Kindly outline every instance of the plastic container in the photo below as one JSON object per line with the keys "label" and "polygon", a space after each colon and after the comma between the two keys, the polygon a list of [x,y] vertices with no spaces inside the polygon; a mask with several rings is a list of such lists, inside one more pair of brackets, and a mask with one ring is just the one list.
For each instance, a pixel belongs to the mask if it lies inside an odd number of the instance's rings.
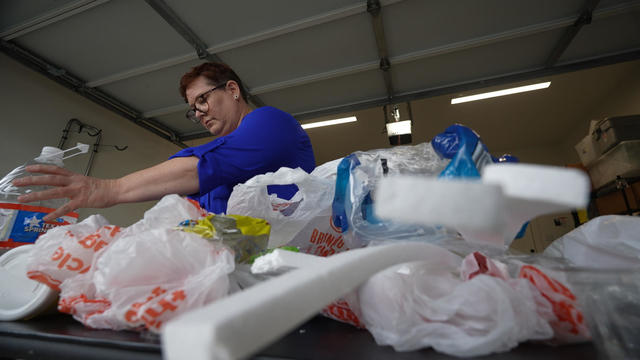
{"label": "plastic container", "polygon": [[30,318],[40,314],[55,311],[58,297],[57,292],[45,285],[36,281],[29,279],[26,275],[27,258],[34,245],[25,245],[13,249],[0,256],[0,320],[5,321],[10,321]]}
{"label": "plastic container", "polygon": [[633,177],[640,176],[640,140],[632,140],[630,141],[624,141],[615,146],[600,157],[588,167],[588,172],[590,176],[594,189],[598,189],[616,179],[617,176],[626,177]]}
{"label": "plastic container", "polygon": [[50,228],[77,222],[78,214],[73,212],[67,214],[52,221],[42,221],[43,217],[65,203],[65,199],[56,199],[32,202],[26,204],[20,203],[17,199],[20,195],[47,189],[43,186],[17,187],[13,186],[12,181],[21,177],[35,175],[27,172],[24,167],[33,164],[49,164],[63,167],[64,153],[76,149],[80,151],[65,158],[88,152],[88,145],[78,143],[76,147],[63,151],[57,148],[47,146],[42,148],[41,154],[33,160],[24,165],[18,167],[12,171],[0,180],[0,254],[10,249],[22,245],[34,243],[39,236]]}

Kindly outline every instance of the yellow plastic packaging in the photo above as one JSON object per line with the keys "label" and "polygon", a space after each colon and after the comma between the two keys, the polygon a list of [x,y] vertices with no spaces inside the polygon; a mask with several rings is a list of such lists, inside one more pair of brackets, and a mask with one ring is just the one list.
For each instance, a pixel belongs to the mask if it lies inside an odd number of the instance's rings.
{"label": "yellow plastic packaging", "polygon": [[251,257],[264,251],[267,247],[271,227],[267,220],[239,215],[221,215],[209,214],[207,217],[196,220],[187,220],[181,223],[177,228],[183,231],[195,233],[206,239],[214,241],[220,241],[235,251],[235,262],[242,263],[248,262]]}

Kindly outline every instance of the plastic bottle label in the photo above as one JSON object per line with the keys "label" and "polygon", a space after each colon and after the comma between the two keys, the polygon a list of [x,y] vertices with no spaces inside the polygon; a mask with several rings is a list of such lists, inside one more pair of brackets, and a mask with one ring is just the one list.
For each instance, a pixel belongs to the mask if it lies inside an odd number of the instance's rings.
{"label": "plastic bottle label", "polygon": [[11,248],[27,244],[33,244],[41,234],[54,227],[76,223],[79,215],[74,212],[69,213],[52,221],[43,222],[42,218],[55,210],[51,208],[11,203],[0,203],[0,247]]}

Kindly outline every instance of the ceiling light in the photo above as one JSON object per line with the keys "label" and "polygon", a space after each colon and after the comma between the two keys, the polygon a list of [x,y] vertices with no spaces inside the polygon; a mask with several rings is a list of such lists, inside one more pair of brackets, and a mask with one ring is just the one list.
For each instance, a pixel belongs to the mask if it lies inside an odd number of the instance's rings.
{"label": "ceiling light", "polygon": [[357,118],[354,116],[350,117],[349,117],[331,120],[322,121],[303,124],[301,125],[303,129],[306,129],[318,127],[327,126],[357,121]]}
{"label": "ceiling light", "polygon": [[543,89],[549,87],[551,82],[544,82],[535,84],[517,87],[484,93],[473,95],[456,98],[451,99],[451,104],[455,104],[467,102],[484,99],[502,96],[518,93],[535,90]]}

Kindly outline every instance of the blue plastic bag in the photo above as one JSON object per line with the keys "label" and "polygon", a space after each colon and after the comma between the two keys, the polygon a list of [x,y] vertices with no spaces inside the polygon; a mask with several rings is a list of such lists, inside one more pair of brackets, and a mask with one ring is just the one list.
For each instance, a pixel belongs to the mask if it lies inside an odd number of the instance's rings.
{"label": "blue plastic bag", "polygon": [[443,157],[451,160],[447,167],[440,173],[439,177],[448,178],[479,178],[481,169],[486,165],[494,162],[494,161],[487,148],[480,140],[479,135],[469,128],[458,124],[450,126],[442,133],[433,138],[431,143],[435,151]]}
{"label": "blue plastic bag", "polygon": [[[433,138],[431,142],[435,151],[443,157],[451,160],[447,167],[440,173],[439,177],[448,178],[479,178],[482,168],[488,164],[495,163],[508,163],[519,162],[518,158],[510,154],[505,154],[498,158],[494,158],[489,152],[485,144],[480,140],[480,136],[474,130],[459,124],[455,124],[450,126],[442,133]],[[526,222],[516,236],[516,239],[523,237],[529,222]]]}

